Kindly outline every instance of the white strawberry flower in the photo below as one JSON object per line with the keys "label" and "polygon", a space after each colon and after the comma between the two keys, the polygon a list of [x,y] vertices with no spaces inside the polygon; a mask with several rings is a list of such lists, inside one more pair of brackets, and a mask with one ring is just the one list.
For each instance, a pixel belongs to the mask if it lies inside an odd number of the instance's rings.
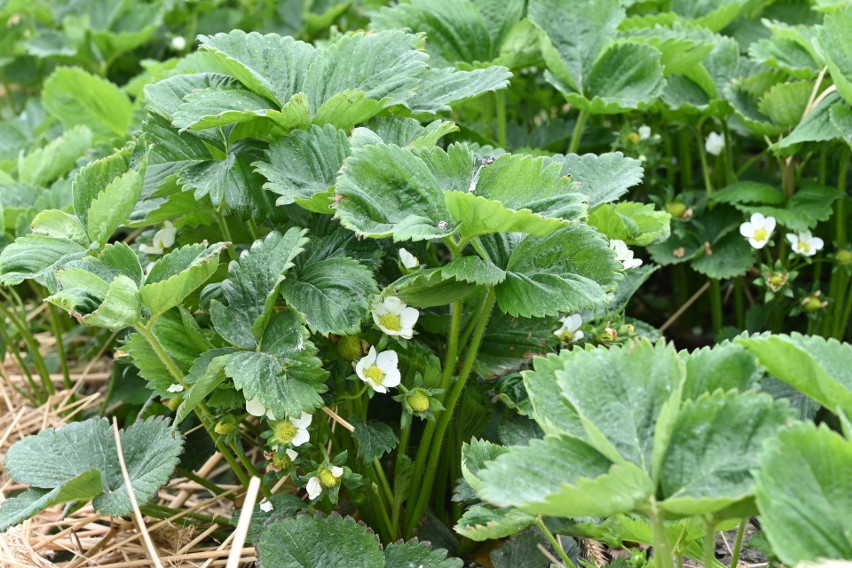
{"label": "white strawberry flower", "polygon": [[176,36],[171,39],[170,44],[171,49],[178,52],[183,51],[186,47],[186,39],[182,36]]}
{"label": "white strawberry flower", "polygon": [[175,384],[170,385],[167,390],[170,393],[179,393],[184,391],[185,390],[183,386],[179,384],[175,383]]}
{"label": "white strawberry flower", "polygon": [[798,234],[790,233],[786,235],[787,240],[791,243],[793,251],[800,255],[809,257],[814,255],[824,247],[824,242],[821,238],[812,236],[811,231],[806,231]]}
{"label": "white strawberry flower", "polygon": [[579,329],[582,325],[582,318],[580,314],[573,314],[568,316],[561,318],[562,326],[558,329],[554,331],[554,336],[555,335],[565,342],[574,342],[583,338],[585,334]]}
{"label": "white strawberry flower", "polygon": [[253,416],[259,417],[263,417],[264,415],[271,420],[275,420],[274,414],[260,401],[259,397],[255,397],[246,401],[245,407],[247,412]]}
{"label": "white strawberry flower", "polygon": [[336,486],[339,478],[344,474],[344,469],[336,465],[329,469],[324,466],[320,466],[316,476],[311,477],[308,482],[306,488],[309,498],[313,500],[319,497],[324,488],[332,488]]}
{"label": "white strawberry flower", "polygon": [[643,125],[638,128],[638,133],[640,140],[645,140],[651,137],[652,132],[650,127],[646,125]]}
{"label": "white strawberry flower", "polygon": [[711,132],[707,137],[705,141],[705,150],[712,155],[717,156],[721,154],[725,147],[725,140],[724,136],[715,132]]}
{"label": "white strawberry flower", "polygon": [[289,448],[285,450],[285,453],[291,461],[291,462],[295,460],[298,456],[298,453],[294,450],[293,450]]}
{"label": "white strawberry flower", "polygon": [[610,240],[609,247],[616,252],[616,259],[622,262],[625,270],[637,267],[642,265],[643,260],[634,258],[634,252],[628,248],[625,242],[617,239]]}
{"label": "white strawberry flower", "polygon": [[742,236],[746,237],[753,248],[758,249],[762,249],[768,242],[770,237],[776,226],[776,221],[774,217],[770,216],[767,217],[760,213],[755,213],[751,215],[750,220],[741,224],[739,229]]}
{"label": "white strawberry flower", "polygon": [[139,247],[140,251],[149,255],[158,255],[163,254],[164,250],[174,245],[176,234],[176,229],[170,221],[165,221],[163,228],[156,231],[153,237],[151,246],[143,244]]}
{"label": "white strawberry flower", "polygon": [[374,321],[379,328],[385,333],[392,336],[399,336],[409,340],[413,337],[413,328],[419,316],[419,311],[414,308],[408,307],[400,298],[393,296],[385,297],[380,303],[374,305],[372,309],[372,314]]}
{"label": "white strawberry flower", "polygon": [[312,415],[302,412],[301,416],[297,418],[291,418],[277,422],[272,426],[273,435],[269,442],[276,445],[291,445],[297,447],[309,442],[309,435],[308,428],[312,421]]}
{"label": "white strawberry flower", "polygon": [[406,249],[401,247],[398,252],[399,258],[402,264],[405,268],[410,270],[414,269],[418,267],[420,263],[416,256],[415,256]]}
{"label": "white strawberry flower", "polygon": [[259,506],[260,510],[264,512],[269,512],[273,511],[274,507],[272,503],[267,499],[263,499],[260,503]]}
{"label": "white strawberry flower", "polygon": [[377,392],[386,393],[388,388],[396,387],[400,384],[401,376],[398,367],[398,356],[396,352],[392,350],[388,350],[377,354],[375,347],[371,346],[367,355],[359,360],[355,367],[356,373],[360,379],[368,384]]}

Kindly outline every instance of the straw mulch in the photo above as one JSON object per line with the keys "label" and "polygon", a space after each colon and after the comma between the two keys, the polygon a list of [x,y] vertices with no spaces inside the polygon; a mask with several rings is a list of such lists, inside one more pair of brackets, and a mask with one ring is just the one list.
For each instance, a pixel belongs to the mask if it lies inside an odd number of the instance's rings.
{"label": "straw mulch", "polygon": [[[136,517],[112,518],[96,514],[90,504],[64,517],[62,505],[49,509],[21,525],[0,534],[0,564],[3,568],[38,567],[80,568],[94,566],[105,568],[125,568],[157,566],[187,568],[226,566],[236,532],[228,525],[234,511],[233,499],[242,502],[242,488],[238,486],[222,486],[229,491],[219,496],[186,478],[175,478],[162,489],[154,503],[182,511],[179,515],[164,519],[143,518],[151,537],[153,551],[144,545]],[[26,389],[24,378],[7,357],[7,364],[0,371],[0,503],[24,487],[10,480],[1,466],[3,458],[11,445],[28,435],[35,434],[46,428],[62,426],[79,414],[98,408],[103,402],[103,394],[110,372],[110,361],[106,358],[96,362],[74,375],[74,389],[58,391],[44,406],[34,408],[13,388]],[[216,453],[197,473],[202,478],[215,475],[227,466]],[[253,566],[256,562],[255,548],[243,547],[239,558],[235,553],[231,566]],[[202,531],[184,520],[195,512],[213,517],[217,521]],[[42,348],[50,347],[50,338],[40,338]],[[58,375],[54,379],[58,390],[62,384],[62,377]],[[159,563],[152,558],[152,553],[158,557]]]}

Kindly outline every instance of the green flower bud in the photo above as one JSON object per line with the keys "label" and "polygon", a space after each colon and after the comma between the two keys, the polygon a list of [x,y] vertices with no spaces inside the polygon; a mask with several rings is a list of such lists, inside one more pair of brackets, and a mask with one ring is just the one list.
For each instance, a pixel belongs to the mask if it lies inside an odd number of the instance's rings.
{"label": "green flower bud", "polygon": [[225,436],[234,431],[235,425],[231,423],[223,421],[219,421],[214,427],[214,432],[219,435]]}
{"label": "green flower bud", "polygon": [[852,262],[852,250],[848,249],[843,249],[837,252],[836,257],[838,263],[843,266],[849,266]]}
{"label": "green flower bud", "polygon": [[427,393],[424,389],[417,388],[410,392],[406,397],[406,402],[411,408],[413,412],[418,413],[426,412],[430,407],[430,401]]}
{"label": "green flower bud", "polygon": [[667,203],[665,207],[668,213],[673,217],[678,218],[682,218],[687,210],[686,204],[679,202],[671,202]]}
{"label": "green flower bud", "polygon": [[336,345],[337,352],[340,357],[347,361],[352,361],[363,356],[363,353],[360,336],[354,335],[356,336],[344,336],[339,338]]}

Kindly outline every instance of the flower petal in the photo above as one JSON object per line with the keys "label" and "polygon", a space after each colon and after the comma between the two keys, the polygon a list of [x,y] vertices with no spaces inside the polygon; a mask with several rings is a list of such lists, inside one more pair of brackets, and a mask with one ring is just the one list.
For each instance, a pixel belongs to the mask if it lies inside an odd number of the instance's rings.
{"label": "flower petal", "polygon": [[343,468],[342,468],[338,466],[334,466],[330,469],[332,474],[335,478],[339,478],[342,476],[344,472]]}
{"label": "flower petal", "polygon": [[309,432],[305,429],[299,429],[296,434],[291,443],[293,446],[298,447],[308,442],[309,440]]}
{"label": "flower petal", "polygon": [[399,385],[401,381],[401,375],[399,371],[395,368],[386,373],[384,378],[382,381],[382,386],[392,388]]}
{"label": "flower petal", "polygon": [[392,350],[387,350],[378,354],[375,364],[385,373],[398,368],[398,354]]}
{"label": "flower petal", "polygon": [[290,420],[293,425],[300,429],[307,428],[312,422],[312,415],[305,412],[302,412],[301,416],[297,418],[291,418]]}
{"label": "flower petal", "polygon": [[307,482],[306,488],[308,495],[311,500],[316,499],[320,495],[322,491],[322,487],[320,482],[317,477],[313,477]]}
{"label": "flower petal", "polygon": [[753,223],[748,221],[741,224],[739,228],[740,234],[744,237],[750,238],[754,235],[755,227]]}
{"label": "flower petal", "polygon": [[256,397],[246,401],[246,411],[250,414],[257,417],[261,417],[267,412],[267,408],[263,404],[258,397]]}

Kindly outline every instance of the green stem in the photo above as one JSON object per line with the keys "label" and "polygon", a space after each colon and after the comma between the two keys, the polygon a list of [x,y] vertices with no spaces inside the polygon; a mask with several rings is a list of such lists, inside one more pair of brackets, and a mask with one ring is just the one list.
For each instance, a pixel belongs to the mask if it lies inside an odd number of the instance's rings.
{"label": "green stem", "polygon": [[577,153],[584,128],[584,126],[589,115],[586,110],[581,110],[578,116],[572,135],[568,151],[568,153]]}
{"label": "green stem", "polygon": [[737,277],[734,282],[735,287],[734,294],[736,317],[736,325],[741,330],[745,328],[745,312],[743,286],[745,285],[742,277]]}
{"label": "green stem", "polygon": [[504,91],[495,91],[494,94],[496,110],[497,132],[497,138],[498,144],[501,148],[506,149],[507,139],[506,99]]}
{"label": "green stem", "polygon": [[838,249],[844,249],[847,243],[847,238],[846,229],[848,220],[845,214],[845,204],[848,197],[846,184],[851,152],[849,149],[845,149],[838,174],[838,188],[842,193],[836,204],[835,222],[836,224],[836,233],[835,237],[838,244]]}
{"label": "green stem", "polygon": [[25,319],[23,321],[18,319],[16,315],[9,310],[0,301],[0,313],[10,321],[20,334],[27,347],[27,351],[35,366],[41,381],[44,391],[48,397],[55,394],[55,389],[50,378],[50,374],[42,357],[39,351],[39,346],[37,341],[33,335]]}
{"label": "green stem", "polygon": [[704,146],[704,142],[701,136],[701,132],[700,128],[695,131],[696,135],[697,145],[700,162],[702,167],[702,171],[706,194],[708,201],[708,203],[713,193],[713,186],[710,178],[708,165]]}
{"label": "green stem", "polygon": [[[221,211],[221,207],[215,210],[215,215],[219,226],[225,240],[229,243],[234,243],[226,219]],[[226,247],[231,260],[237,260],[237,256],[233,246]]]}
{"label": "green stem", "polygon": [[764,158],[768,152],[768,148],[755,155],[750,158],[736,171],[735,176],[737,178],[741,177],[751,166],[758,161]]}
{"label": "green stem", "polygon": [[748,522],[748,518],[743,518],[740,523],[737,533],[732,555],[730,567],[733,568],[737,568],[739,563],[739,559],[742,547],[745,530]]}
{"label": "green stem", "polygon": [[[251,461],[245,453],[241,443],[236,440],[231,442],[230,446],[240,463],[244,466],[250,477],[258,477],[262,478],[262,474],[259,473]],[[268,487],[261,483],[260,489],[268,500],[272,497],[272,494]]]}
{"label": "green stem", "polygon": [[669,544],[664,522],[663,512],[656,506],[656,501],[652,499],[652,508],[650,516],[652,523],[654,558],[657,568],[674,568],[671,549]]}
{"label": "green stem", "polygon": [[73,385],[71,381],[63,339],[63,335],[55,309],[53,305],[48,303],[48,312],[52,330],[56,341],[56,346],[57,354],[63,377],[63,382],[66,389],[72,389]]}
{"label": "green stem", "polygon": [[393,504],[393,492],[381,464],[377,458],[374,459],[372,464],[381,487],[384,493],[384,498],[387,504]]}
{"label": "green stem", "polygon": [[[402,429],[399,444],[397,450],[397,457],[394,468],[394,489],[400,492],[401,488],[396,486],[399,478],[400,469],[402,462],[402,456],[406,454],[411,431],[411,422],[409,421],[408,425]],[[392,503],[392,520],[391,524],[394,534],[398,535],[400,527],[400,519],[402,508],[403,500],[400,495],[395,494]]]}
{"label": "green stem", "polygon": [[360,399],[369,386],[367,383],[364,383],[363,387],[360,391],[356,393],[351,395],[341,396],[337,397],[337,400],[353,400]]}
{"label": "green stem", "polygon": [[845,293],[840,298],[846,298],[845,305],[840,317],[836,322],[833,337],[837,339],[841,339],[845,336],[845,332],[847,329],[849,320],[852,315],[852,279],[847,278],[847,285]]}
{"label": "green stem", "polygon": [[737,177],[734,171],[733,164],[733,152],[732,143],[733,139],[730,135],[728,125],[726,120],[721,120],[723,134],[725,141],[724,153],[725,165],[725,177],[726,185],[732,184],[736,181]]}
{"label": "green stem", "polygon": [[445,409],[436,422],[429,425],[437,424],[434,429],[435,433],[430,445],[429,456],[426,464],[426,470],[422,483],[410,488],[409,496],[416,495],[417,499],[411,513],[407,514],[406,533],[410,534],[419,519],[425,511],[431,492],[441,452],[447,450],[443,446],[443,440],[448,426],[453,416],[455,407],[463,391],[472,370],[480,344],[482,340],[490,314],[496,299],[496,295],[493,288],[488,291],[482,312],[479,314],[476,326],[466,356],[464,364],[457,380],[452,386],[445,405]]}
{"label": "green stem", "polygon": [[690,189],[692,185],[693,172],[692,167],[692,159],[691,148],[692,144],[688,129],[684,129],[680,131],[679,163],[681,174],[681,190],[684,191]]}
{"label": "green stem", "polygon": [[560,557],[567,568],[577,568],[565,551],[561,543],[555,536],[546,526],[540,514],[536,519],[536,524],[551,544],[554,549]]}
{"label": "green stem", "polygon": [[177,474],[204,487],[216,495],[220,495],[227,491],[211,481],[201,477],[189,470],[179,467],[175,469]]}
{"label": "green stem", "polygon": [[707,521],[706,525],[707,529],[704,542],[704,568],[712,568],[715,560],[715,524],[711,521]]}
{"label": "green stem", "polygon": [[440,388],[447,389],[455,370],[458,353],[461,322],[463,311],[463,301],[460,299],[453,302],[451,306],[452,311],[447,352],[446,356],[440,384]]}
{"label": "green stem", "polygon": [[715,334],[717,335],[721,332],[723,324],[722,301],[722,297],[720,281],[717,279],[710,279],[711,286],[710,293],[713,326]]}

